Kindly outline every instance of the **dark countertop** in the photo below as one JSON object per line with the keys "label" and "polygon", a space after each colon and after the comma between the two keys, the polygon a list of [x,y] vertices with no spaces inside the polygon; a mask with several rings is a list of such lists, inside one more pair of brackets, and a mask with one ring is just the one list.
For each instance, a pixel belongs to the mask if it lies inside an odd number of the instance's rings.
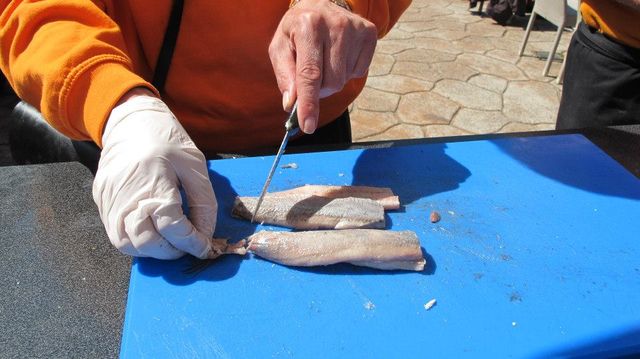
{"label": "dark countertop", "polygon": [[23,357],[28,358],[45,357],[111,358],[118,356],[129,278],[131,259],[120,254],[109,242],[91,195],[92,174],[79,163],[58,163],[54,164],[5,167],[0,168],[0,242],[3,248],[0,255],[0,274],[2,289],[0,297],[0,357],[6,358]]}
{"label": "dark countertop", "polygon": [[[131,259],[119,253],[109,242],[92,199],[91,192],[92,177],[90,172],[79,163],[55,163],[57,164],[0,167],[0,240],[4,247],[0,254],[0,275],[3,293],[0,297],[0,339],[1,357],[62,357],[101,358],[116,357],[119,351],[129,279]],[[640,126],[626,126],[580,131],[622,165],[640,178]],[[566,132],[551,131],[535,133],[412,140],[359,144],[352,147],[385,147],[420,142],[446,142],[488,139],[505,136],[526,136],[547,135]],[[341,147],[313,148],[313,150],[335,150]],[[294,149],[299,152],[305,149]]]}

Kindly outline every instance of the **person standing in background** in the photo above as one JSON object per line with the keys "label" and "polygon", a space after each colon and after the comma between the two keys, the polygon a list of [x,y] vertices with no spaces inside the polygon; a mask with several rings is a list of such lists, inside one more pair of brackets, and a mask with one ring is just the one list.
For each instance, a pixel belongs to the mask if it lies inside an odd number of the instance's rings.
{"label": "person standing in background", "polygon": [[562,96],[556,125],[556,129],[568,129],[633,124],[640,124],[640,0],[582,0],[580,7],[582,21],[571,40],[567,55]]}

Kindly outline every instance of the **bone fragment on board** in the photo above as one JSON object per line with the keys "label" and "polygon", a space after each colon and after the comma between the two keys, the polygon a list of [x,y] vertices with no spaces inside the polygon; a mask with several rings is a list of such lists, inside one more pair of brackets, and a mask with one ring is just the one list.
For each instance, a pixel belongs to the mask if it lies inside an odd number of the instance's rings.
{"label": "bone fragment on board", "polygon": [[256,255],[277,263],[293,266],[321,266],[344,262],[356,265],[386,270],[393,270],[397,269],[417,271],[423,271],[426,261],[423,256],[419,241],[415,233],[411,231],[398,231],[367,229],[349,229],[347,230],[336,230],[293,232],[261,231],[252,235],[248,239],[248,250]]}
{"label": "bone fragment on board", "polygon": [[[297,229],[338,229],[361,228],[385,228],[384,208],[377,202],[369,199],[359,198],[332,198],[316,196],[276,195],[266,194],[255,218],[255,221]],[[232,211],[232,215],[250,220],[257,203],[257,197],[237,197]]]}
{"label": "bone fragment on board", "polygon": [[332,198],[346,198],[350,197],[371,199],[381,204],[385,210],[391,210],[398,209],[400,205],[399,197],[395,195],[391,189],[386,187],[358,186],[313,185],[307,184],[303,186],[283,191],[273,192],[269,195],[276,196],[286,196],[290,195],[311,196],[318,196]]}

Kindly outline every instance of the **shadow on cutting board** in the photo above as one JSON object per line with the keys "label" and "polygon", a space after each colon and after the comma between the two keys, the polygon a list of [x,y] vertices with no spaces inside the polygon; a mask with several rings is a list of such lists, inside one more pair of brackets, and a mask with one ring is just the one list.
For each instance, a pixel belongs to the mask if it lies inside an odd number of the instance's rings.
{"label": "shadow on cutting board", "polygon": [[584,137],[579,135],[561,136],[538,136],[517,138],[499,139],[492,141],[499,149],[529,168],[539,174],[569,186],[594,193],[621,198],[640,199],[640,189],[637,178],[633,177],[619,164]]}
{"label": "shadow on cutting board", "polygon": [[360,155],[353,169],[353,185],[359,185],[389,187],[399,196],[401,205],[406,205],[434,194],[451,191],[458,188],[465,180],[471,176],[471,172],[465,167],[445,153],[446,145],[434,143],[427,146],[421,146],[418,151],[414,146],[402,146],[387,148],[383,151],[374,149],[366,150]]}
{"label": "shadow on cutting board", "polygon": [[557,348],[540,353],[534,357],[545,358],[553,357],[556,358],[581,358],[585,359],[590,358],[638,358],[640,355],[640,324],[636,323],[635,326],[628,327],[602,336],[595,336],[591,338],[586,338],[578,344],[574,343],[567,343]]}

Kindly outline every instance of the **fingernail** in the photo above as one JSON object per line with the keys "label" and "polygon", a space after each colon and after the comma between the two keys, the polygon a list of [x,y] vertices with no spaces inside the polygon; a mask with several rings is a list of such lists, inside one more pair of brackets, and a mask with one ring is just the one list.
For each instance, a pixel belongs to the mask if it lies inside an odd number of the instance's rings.
{"label": "fingernail", "polygon": [[283,94],[282,103],[283,109],[286,111],[288,111],[290,97],[289,92],[288,90],[285,90]]}
{"label": "fingernail", "polygon": [[316,125],[316,121],[314,118],[310,117],[309,117],[305,119],[303,127],[303,131],[307,134],[312,134],[314,131],[315,133]]}

